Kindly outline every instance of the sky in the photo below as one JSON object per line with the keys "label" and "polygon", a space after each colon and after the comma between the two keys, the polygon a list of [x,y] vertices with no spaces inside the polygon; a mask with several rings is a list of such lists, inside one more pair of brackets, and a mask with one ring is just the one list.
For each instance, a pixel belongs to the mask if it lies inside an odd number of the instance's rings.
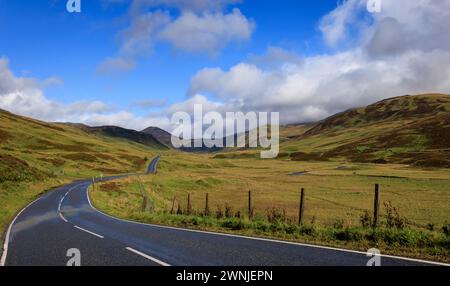
{"label": "sky", "polygon": [[153,125],[172,131],[171,116],[178,111],[192,112],[194,103],[202,104],[205,111],[280,112],[281,124],[317,121],[342,110],[366,105],[385,98],[402,95],[433,92],[450,93],[450,2],[443,0],[379,0],[380,11],[368,11],[366,3],[378,0],[324,0],[320,1],[272,0],[81,0],[81,13],[69,13],[66,9],[67,0],[0,0],[0,108],[19,114],[47,121],[84,123],[90,125],[116,125],[139,130]]}

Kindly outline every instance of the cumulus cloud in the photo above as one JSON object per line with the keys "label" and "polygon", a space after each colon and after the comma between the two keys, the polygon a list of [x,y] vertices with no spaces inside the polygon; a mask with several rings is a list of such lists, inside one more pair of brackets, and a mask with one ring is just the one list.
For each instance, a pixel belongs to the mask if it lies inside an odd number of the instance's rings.
{"label": "cumulus cloud", "polygon": [[171,20],[169,12],[157,11],[155,12],[150,12],[142,14],[134,15],[131,20],[131,25],[119,33],[119,37],[122,43],[119,53],[122,55],[129,57],[133,57],[145,55],[150,51],[153,43],[155,34],[163,27],[168,24]]}
{"label": "cumulus cloud", "polygon": [[[349,0],[343,2],[333,11],[323,17],[319,26],[323,34],[325,43],[336,47],[341,41],[354,42],[353,46],[333,53],[306,57],[301,57],[280,49],[269,48],[267,54],[258,58],[253,56],[247,61],[239,63],[227,70],[219,68],[204,68],[192,77],[189,91],[189,95],[206,94],[218,98],[224,107],[236,110],[279,111],[282,122],[287,123],[318,120],[332,114],[349,108],[366,105],[385,98],[406,94],[434,92],[450,93],[450,36],[443,31],[450,25],[449,2],[427,0],[415,1],[383,0],[382,13],[370,15],[365,14],[366,1],[358,0]],[[270,65],[266,65],[264,59],[269,59]],[[370,22],[366,17],[372,17]]]}
{"label": "cumulus cloud", "polygon": [[108,58],[103,61],[97,68],[97,74],[101,75],[115,73],[122,72],[126,72],[134,69],[135,65],[135,64],[134,60],[125,58],[119,58],[121,57],[117,58]]}
{"label": "cumulus cloud", "polygon": [[331,12],[324,16],[321,20],[319,24],[319,28],[323,34],[324,39],[327,44],[331,46],[335,46],[336,45],[344,40],[348,39],[349,28],[359,21],[358,17],[362,7],[365,7],[366,0],[349,0],[344,2]]}
{"label": "cumulus cloud", "polygon": [[217,13],[213,14],[207,13],[200,15],[190,12],[185,12],[177,19],[166,26],[159,34],[160,39],[167,41],[177,48],[189,52],[206,52],[210,54],[215,54],[227,44],[234,41],[238,42],[247,40],[251,37],[254,27],[254,23],[246,18],[238,9],[234,9],[231,13],[227,14]]}
{"label": "cumulus cloud", "polygon": [[142,100],[134,101],[131,105],[131,107],[135,107],[145,109],[153,108],[158,107],[163,107],[167,105],[167,100],[165,99],[157,100],[159,99],[149,99],[147,100]]}
{"label": "cumulus cloud", "polygon": [[[148,56],[155,44],[160,41],[168,43],[175,48],[190,53],[206,53],[210,55],[216,55],[230,43],[247,41],[251,36],[255,27],[254,22],[246,17],[236,8],[229,12],[223,10],[229,5],[239,3],[239,0],[196,0],[192,1],[178,0],[135,0],[130,3],[129,18],[130,23],[128,27],[119,32],[118,37],[120,44],[118,55],[103,62],[98,68],[103,75],[109,71],[129,71],[135,67],[131,63],[143,56]],[[170,12],[169,7],[179,10],[179,15],[173,17]],[[114,4],[115,0],[108,4]]]}

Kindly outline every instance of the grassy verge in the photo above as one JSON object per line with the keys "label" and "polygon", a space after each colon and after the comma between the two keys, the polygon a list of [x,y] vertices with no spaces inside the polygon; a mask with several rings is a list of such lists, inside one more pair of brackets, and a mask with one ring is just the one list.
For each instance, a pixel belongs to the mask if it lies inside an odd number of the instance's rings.
{"label": "grassy verge", "polygon": [[[198,155],[166,154],[160,163],[157,176],[143,176],[139,178],[129,178],[97,185],[91,192],[92,201],[96,207],[116,217],[149,223],[262,237],[333,246],[364,251],[372,247],[377,247],[384,253],[440,261],[450,262],[450,242],[447,219],[449,208],[448,190],[449,181],[445,177],[447,171],[414,169],[396,165],[360,165],[340,169],[340,162],[298,164],[294,162],[253,160],[218,160]],[[373,201],[372,184],[375,180],[382,183],[381,224],[374,232],[370,227],[370,212]],[[296,225],[296,214],[298,210],[298,186],[306,186],[307,196],[305,211],[305,225]],[[248,189],[252,190],[254,202],[253,219],[249,219],[246,203]],[[289,175],[303,166],[308,170],[308,175],[296,176]],[[205,215],[205,193],[209,193],[209,208]],[[143,212],[143,192],[148,198],[148,205]],[[190,196],[190,206],[186,205],[188,192]]]}
{"label": "grassy verge", "polygon": [[310,224],[299,225],[285,222],[269,222],[263,219],[257,219],[253,220],[236,218],[220,218],[208,216],[190,215],[179,215],[162,212],[158,213],[150,213],[136,212],[130,218],[136,221],[187,228],[213,231],[268,238],[338,247],[366,251],[374,246],[379,249],[385,254],[399,255],[449,262],[450,236],[445,235],[438,232],[423,231],[409,228],[401,229],[381,227],[375,230],[361,227],[326,227]]}
{"label": "grassy verge", "polygon": [[[354,226],[344,226],[338,222],[333,226],[328,227],[318,225],[313,222],[301,225],[290,222],[283,218],[276,219],[271,222],[261,214],[257,214],[253,220],[246,217],[226,217],[224,213],[215,213],[208,216],[201,214],[178,214],[165,211],[144,211],[140,209],[141,205],[136,204],[126,212],[114,211],[114,208],[106,207],[102,195],[110,196],[102,191],[91,191],[95,207],[117,217],[147,223],[172,226],[199,230],[203,230],[259,237],[330,246],[366,251],[373,247],[380,249],[383,254],[399,255],[450,263],[450,235],[437,231],[420,230],[408,227],[400,229],[394,227],[390,228],[384,226],[376,229],[375,231],[370,228]],[[123,200],[120,194],[114,194],[116,200]]]}

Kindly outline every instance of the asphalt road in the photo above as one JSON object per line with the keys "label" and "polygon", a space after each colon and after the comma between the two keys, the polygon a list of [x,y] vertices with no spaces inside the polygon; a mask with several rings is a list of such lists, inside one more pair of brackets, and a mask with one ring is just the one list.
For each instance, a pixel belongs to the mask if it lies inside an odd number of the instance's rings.
{"label": "asphalt road", "polygon": [[[130,266],[136,265],[143,266],[286,266],[322,265],[327,266],[364,266],[370,258],[365,253],[276,241],[188,230],[135,223],[117,219],[104,214],[93,208],[89,200],[87,190],[91,181],[80,181],[57,189],[46,194],[23,210],[11,225],[6,238],[6,249],[1,261],[7,266],[19,265],[44,266],[65,266],[70,258],[66,255],[69,249],[78,249],[81,255],[80,262],[82,266],[96,265],[101,266],[117,265]],[[433,265],[428,262],[381,256],[382,266],[404,266]],[[150,163],[148,172],[155,172],[159,156]]]}

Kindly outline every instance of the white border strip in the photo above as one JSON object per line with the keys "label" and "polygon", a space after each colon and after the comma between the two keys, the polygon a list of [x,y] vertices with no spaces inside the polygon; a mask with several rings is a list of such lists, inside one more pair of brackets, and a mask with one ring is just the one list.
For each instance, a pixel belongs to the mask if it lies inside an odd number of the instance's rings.
{"label": "white border strip", "polygon": [[[324,246],[309,244],[287,241],[247,236],[230,234],[215,232],[197,230],[180,228],[176,227],[166,226],[144,223],[133,221],[123,219],[112,216],[101,211],[95,208],[92,204],[89,195],[89,185],[86,189],[87,198],[90,206],[92,209],[103,215],[116,220],[124,222],[166,229],[170,229],[174,230],[208,234],[215,235],[238,238],[247,239],[270,242],[280,243],[300,246],[307,247],[323,249],[352,253],[358,254],[367,255],[367,252],[346,249]],[[389,255],[380,254],[381,257],[408,261],[440,266],[450,266],[450,264],[439,262],[430,261],[405,257]]]}
{"label": "white border strip", "polygon": [[103,240],[104,237],[100,235],[85,229],[80,227],[76,225],[74,225],[74,228],[76,228],[80,230],[90,234],[99,238],[102,238]]}
{"label": "white border strip", "polygon": [[5,266],[7,254],[8,252],[8,245],[9,243],[11,230],[13,225],[19,216],[29,207],[33,204],[41,199],[41,196],[30,203],[26,206],[15,216],[13,220],[10,224],[7,231],[3,248],[3,253],[0,262],[0,266]]}
{"label": "white border strip", "polygon": [[148,255],[141,252],[130,247],[126,247],[125,249],[130,251],[145,258],[154,262],[162,266],[172,266],[162,261]]}

